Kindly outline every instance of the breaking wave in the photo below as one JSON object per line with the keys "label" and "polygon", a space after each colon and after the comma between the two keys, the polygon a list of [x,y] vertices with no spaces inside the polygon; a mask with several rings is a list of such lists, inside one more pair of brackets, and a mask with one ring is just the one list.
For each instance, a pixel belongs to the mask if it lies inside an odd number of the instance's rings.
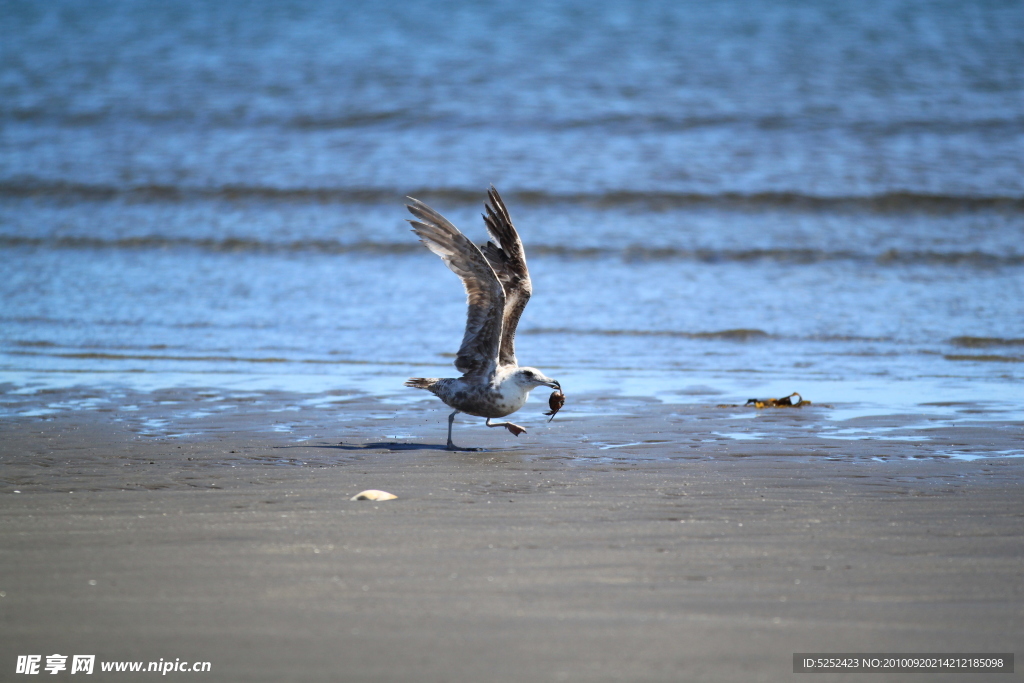
{"label": "breaking wave", "polygon": [[333,240],[299,240],[284,242],[273,242],[242,238],[227,238],[223,239],[152,236],[145,236],[110,239],[66,236],[51,238],[41,238],[0,235],[0,246],[13,247],[36,247],[60,249],[195,249],[212,252],[282,253],[293,252],[309,252],[327,254],[362,253],[367,254],[397,254],[417,252],[423,249],[417,242],[405,243],[384,243],[362,242],[346,243]]}
{"label": "breaking wave", "polygon": [[[917,265],[995,267],[1024,266],[1024,254],[996,254],[979,251],[952,251],[948,252],[892,249],[876,253],[851,251],[790,248],[756,249],[689,249],[672,247],[656,248],[634,245],[612,248],[535,244],[529,247],[530,256],[585,260],[618,259],[628,262],[685,261],[710,264],[723,263],[775,262],[795,265],[831,262],[857,262],[881,265]],[[347,242],[329,239],[309,239],[286,241],[270,241],[247,238],[209,238],[171,237],[156,235],[108,239],[84,236],[30,237],[15,235],[0,235],[0,247],[25,247],[55,249],[155,249],[195,249],[210,252],[239,253],[280,253],[357,254],[376,255],[421,253],[422,247],[416,242],[382,242],[360,241]]]}
{"label": "breaking wave", "polygon": [[1001,355],[983,354],[978,355],[966,354],[948,354],[943,357],[950,361],[985,362],[1006,363],[1019,363],[1024,362],[1024,357],[1018,357]]}
{"label": "breaking wave", "polygon": [[1024,346],[1024,338],[1010,338],[988,337],[964,336],[950,338],[949,343],[955,346],[966,348],[985,348],[1011,346]]}
{"label": "breaking wave", "polygon": [[0,105],[0,121],[71,126],[129,125],[135,123],[154,125],[188,125],[232,130],[264,127],[299,130],[337,130],[395,128],[438,125],[451,129],[470,129],[498,125],[554,132],[568,130],[608,130],[620,133],[663,133],[712,128],[752,129],[766,131],[848,131],[861,134],[890,135],[924,132],[946,134],[973,131],[988,133],[1019,133],[1024,125],[1024,117],[1017,115],[982,115],[975,117],[921,117],[899,118],[845,117],[764,113],[713,113],[706,115],[658,113],[595,113],[583,116],[567,113],[537,117],[506,112],[501,116],[433,111],[418,107],[369,107],[334,113],[311,111],[247,111],[241,115],[235,110],[200,110],[190,107],[152,110],[144,106],[127,107],[123,103],[117,107],[79,108],[73,111],[50,106],[30,105]]}
{"label": "breaking wave", "polygon": [[[993,211],[1024,213],[1024,196],[1006,195],[957,195],[903,191],[864,195],[831,196],[791,192],[673,192],[617,190],[593,193],[560,193],[530,190],[503,192],[506,199],[524,205],[576,204],[599,208],[640,207],[649,210],[667,210],[691,207],[706,207],[741,210],[776,209],[799,211],[836,211],[880,213],[974,211]],[[227,185],[210,187],[163,184],[120,185],[14,178],[0,182],[0,197],[19,198],[52,198],[104,201],[122,200],[168,202],[196,200],[253,200],[298,202],[400,204],[406,196],[455,204],[480,205],[483,194],[477,189],[447,188],[409,188],[402,190],[389,188],[281,187],[245,185]]]}
{"label": "breaking wave", "polygon": [[533,328],[518,331],[522,334],[612,336],[626,336],[667,337],[693,339],[715,339],[735,341],[749,341],[768,338],[773,335],[759,329],[749,329],[745,328],[706,332],[692,332],[665,330],[609,330],[593,329],[581,330],[566,328]]}
{"label": "breaking wave", "polygon": [[42,351],[8,350],[4,353],[13,356],[43,356],[56,358],[80,360],[123,361],[166,361],[271,364],[284,364],[289,363],[323,365],[406,365],[406,363],[349,359],[292,358],[280,356],[242,356],[205,354],[201,355],[164,354],[92,351]]}

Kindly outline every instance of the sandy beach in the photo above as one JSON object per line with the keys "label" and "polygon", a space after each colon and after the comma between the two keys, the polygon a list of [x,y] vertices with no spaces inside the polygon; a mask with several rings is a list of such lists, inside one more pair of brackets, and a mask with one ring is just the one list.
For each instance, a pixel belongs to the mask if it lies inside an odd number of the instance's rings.
{"label": "sandy beach", "polygon": [[[78,410],[4,422],[0,506],[2,665],[7,680],[19,655],[94,654],[98,661],[209,661],[212,673],[172,673],[168,676],[223,681],[726,681],[853,680],[860,675],[792,674],[794,652],[1014,652],[1022,636],[1021,570],[1024,460],[1008,457],[961,459],[934,455],[964,447],[998,452],[1019,446],[1022,425],[1005,421],[932,427],[927,416],[865,417],[852,422],[887,438],[829,439],[825,407],[768,411],[581,395],[549,425],[534,402],[521,415],[530,432],[518,439],[463,418],[456,425],[456,442],[486,451],[444,452],[445,415],[434,402],[397,403],[358,396],[268,394],[231,401],[220,411],[195,410],[212,400],[210,391],[170,390],[136,398],[137,411]],[[363,489],[383,489],[399,496],[388,503],[348,500]],[[983,674],[934,674],[928,680],[990,680]],[[99,673],[98,680],[128,680],[153,674]],[[912,674],[874,674],[872,680],[907,680]],[[891,423],[924,424],[916,430],[889,429]]]}

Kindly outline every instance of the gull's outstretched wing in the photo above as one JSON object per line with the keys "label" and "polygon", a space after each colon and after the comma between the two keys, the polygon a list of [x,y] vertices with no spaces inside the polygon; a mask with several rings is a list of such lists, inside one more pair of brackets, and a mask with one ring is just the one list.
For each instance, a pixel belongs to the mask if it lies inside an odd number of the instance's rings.
{"label": "gull's outstretched wing", "polygon": [[468,312],[465,332],[455,363],[457,369],[466,375],[487,375],[496,367],[502,331],[502,318],[505,307],[505,295],[501,284],[479,248],[446,219],[424,203],[409,196],[408,210],[417,218],[409,221],[425,246],[440,257],[444,262],[462,281],[467,294]]}
{"label": "gull's outstretched wing", "polygon": [[482,251],[501,284],[505,295],[503,315],[503,326],[499,354],[499,365],[516,365],[514,342],[517,325],[533,291],[522,243],[511,221],[507,209],[493,185],[488,192],[490,203],[485,206],[486,212],[483,216],[489,233],[494,242],[487,242]]}

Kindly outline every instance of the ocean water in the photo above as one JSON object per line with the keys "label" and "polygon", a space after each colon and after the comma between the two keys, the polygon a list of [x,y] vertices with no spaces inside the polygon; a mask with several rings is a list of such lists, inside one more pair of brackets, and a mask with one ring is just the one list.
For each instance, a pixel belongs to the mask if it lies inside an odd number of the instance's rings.
{"label": "ocean water", "polygon": [[892,409],[962,400],[1020,419],[1024,342],[1024,4],[1015,1],[713,2],[583,0],[566,2],[161,2],[157,0],[1,2],[0,59],[0,379],[6,392],[0,413],[26,413],[18,396],[60,387],[231,387],[410,395],[401,384],[408,375],[450,376],[464,321],[464,295],[456,278],[408,232],[402,198],[408,194],[429,202],[479,242],[486,236],[479,216],[488,184],[498,187],[525,242],[535,290],[517,336],[519,359],[560,379],[567,390],[703,402],[800,393],[818,402]]}

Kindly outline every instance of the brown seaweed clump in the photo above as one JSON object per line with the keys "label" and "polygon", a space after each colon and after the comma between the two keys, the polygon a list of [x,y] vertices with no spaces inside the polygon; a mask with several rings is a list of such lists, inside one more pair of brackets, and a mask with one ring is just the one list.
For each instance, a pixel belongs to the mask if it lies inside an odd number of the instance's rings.
{"label": "brown seaweed clump", "polygon": [[[811,404],[811,401],[805,401],[798,392],[794,392],[786,397],[760,399],[754,398],[748,399],[744,406],[752,405],[756,408],[760,409],[768,407],[773,408],[798,407]],[[795,402],[791,399],[794,397],[798,398]]]}
{"label": "brown seaweed clump", "polygon": [[555,415],[565,404],[565,396],[563,392],[557,389],[556,391],[552,392],[549,398],[549,411],[544,413],[544,415],[550,415],[549,422],[552,421]]}

